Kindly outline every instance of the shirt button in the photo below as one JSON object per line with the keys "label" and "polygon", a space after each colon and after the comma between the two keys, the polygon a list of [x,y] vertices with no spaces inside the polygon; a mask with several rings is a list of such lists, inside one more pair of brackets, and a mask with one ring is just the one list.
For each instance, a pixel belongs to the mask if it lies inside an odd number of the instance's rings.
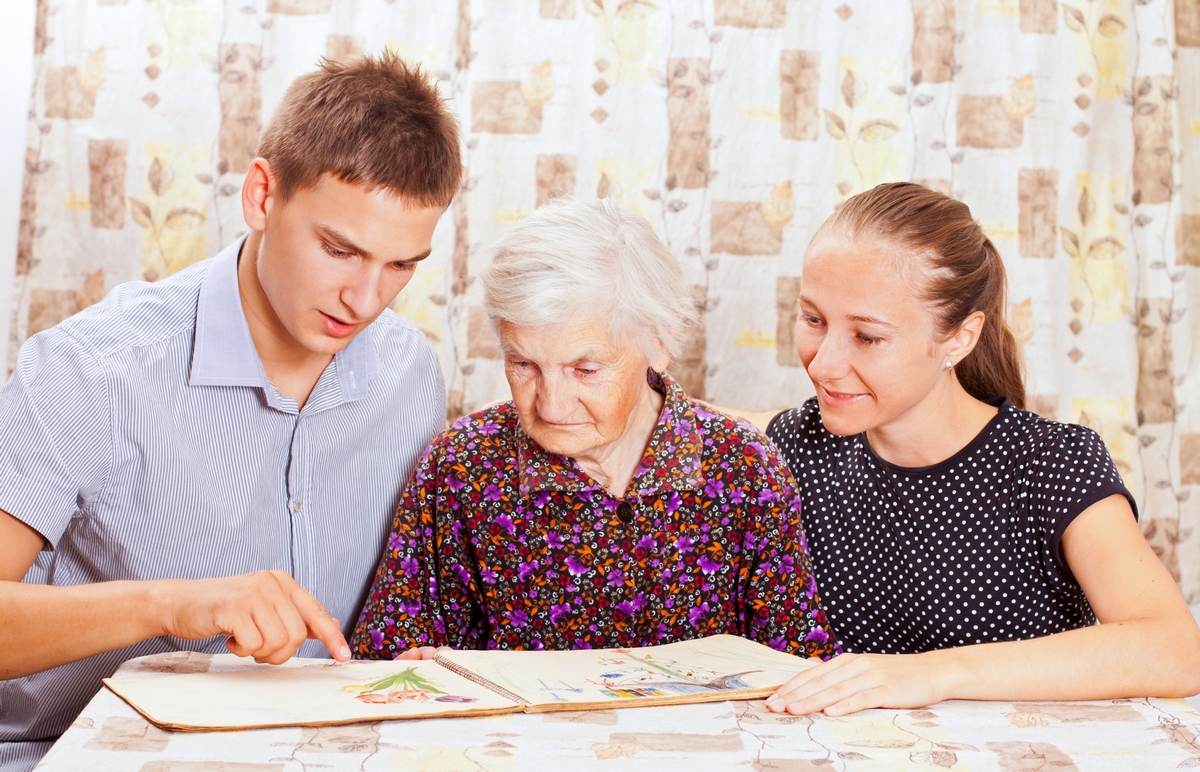
{"label": "shirt button", "polygon": [[300,512],[302,508],[302,503],[300,499],[293,499],[290,503],[290,507],[293,512]]}
{"label": "shirt button", "polygon": [[627,503],[621,503],[617,509],[617,515],[621,522],[627,525],[633,522],[635,515],[633,508]]}

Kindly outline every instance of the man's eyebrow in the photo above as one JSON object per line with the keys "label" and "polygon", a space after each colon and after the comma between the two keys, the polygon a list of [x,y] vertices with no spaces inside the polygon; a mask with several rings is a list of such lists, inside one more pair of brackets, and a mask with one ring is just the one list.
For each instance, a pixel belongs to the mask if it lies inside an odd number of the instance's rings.
{"label": "man's eyebrow", "polygon": [[371,256],[370,252],[354,244],[349,237],[331,226],[317,223],[316,228],[322,236],[344,250],[369,258]]}
{"label": "man's eyebrow", "polygon": [[[323,237],[345,251],[351,252],[367,258],[372,258],[371,253],[353,243],[350,238],[332,226],[317,223],[316,227]],[[396,261],[404,263],[413,263],[421,261],[427,258],[433,253],[430,249],[412,257]]]}
{"label": "man's eyebrow", "polygon": [[427,258],[432,254],[432,250],[430,249],[410,258],[398,261],[396,262],[412,263],[421,261]]}

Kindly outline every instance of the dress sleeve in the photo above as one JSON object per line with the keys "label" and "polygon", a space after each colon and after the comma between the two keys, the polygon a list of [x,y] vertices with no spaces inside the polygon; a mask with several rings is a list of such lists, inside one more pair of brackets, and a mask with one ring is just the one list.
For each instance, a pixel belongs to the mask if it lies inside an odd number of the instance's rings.
{"label": "dress sleeve", "polygon": [[351,647],[357,657],[367,659],[393,659],[407,649],[422,646],[449,646],[453,648],[481,648],[484,640],[480,595],[474,573],[466,568],[470,565],[465,542],[465,531],[454,523],[460,507],[454,491],[463,486],[455,479],[452,460],[445,457],[445,434],[441,435],[424,454],[404,492],[372,586],[352,637]]}
{"label": "dress sleeve", "polygon": [[31,337],[21,348],[11,379],[0,390],[0,508],[38,531],[51,546],[56,546],[74,516],[102,493],[114,463],[111,410],[106,373],[94,357],[75,338],[57,327]]}
{"label": "dress sleeve", "polygon": [[801,501],[795,482],[775,450],[762,443],[751,441],[744,446],[743,461],[747,468],[748,489],[741,586],[745,588],[746,636],[777,649],[811,657],[827,659],[841,652],[830,628],[818,594],[800,518]]}
{"label": "dress sleeve", "polygon": [[1092,429],[1072,424],[1055,424],[1060,434],[1037,459],[1030,476],[1029,492],[1034,512],[1038,513],[1047,536],[1051,558],[1067,578],[1072,576],[1062,555],[1061,544],[1062,536],[1077,516],[1094,504],[1113,495],[1124,495],[1137,518],[1137,504],[1124,484],[1101,437]]}

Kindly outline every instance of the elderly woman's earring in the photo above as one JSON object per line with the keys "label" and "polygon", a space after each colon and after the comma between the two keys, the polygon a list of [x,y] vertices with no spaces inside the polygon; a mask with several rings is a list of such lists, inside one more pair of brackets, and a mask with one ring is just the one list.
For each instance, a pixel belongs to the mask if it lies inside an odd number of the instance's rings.
{"label": "elderly woman's earring", "polygon": [[948,371],[952,370],[954,366],[952,360],[948,357],[945,364],[945,369]]}

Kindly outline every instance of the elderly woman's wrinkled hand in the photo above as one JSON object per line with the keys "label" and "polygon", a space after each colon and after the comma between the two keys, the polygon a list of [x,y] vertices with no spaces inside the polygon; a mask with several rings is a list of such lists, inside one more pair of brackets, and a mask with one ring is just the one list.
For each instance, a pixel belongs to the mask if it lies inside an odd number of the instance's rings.
{"label": "elderly woman's wrinkled hand", "polygon": [[800,715],[821,711],[830,716],[838,716],[871,708],[915,708],[929,705],[947,698],[949,670],[930,658],[928,654],[889,655],[885,654],[844,654],[803,672],[778,689],[766,702],[766,707],[773,712]]}
{"label": "elderly woman's wrinkled hand", "polygon": [[445,650],[450,650],[450,647],[421,646],[408,649],[395,658],[401,660],[433,660],[439,652]]}

